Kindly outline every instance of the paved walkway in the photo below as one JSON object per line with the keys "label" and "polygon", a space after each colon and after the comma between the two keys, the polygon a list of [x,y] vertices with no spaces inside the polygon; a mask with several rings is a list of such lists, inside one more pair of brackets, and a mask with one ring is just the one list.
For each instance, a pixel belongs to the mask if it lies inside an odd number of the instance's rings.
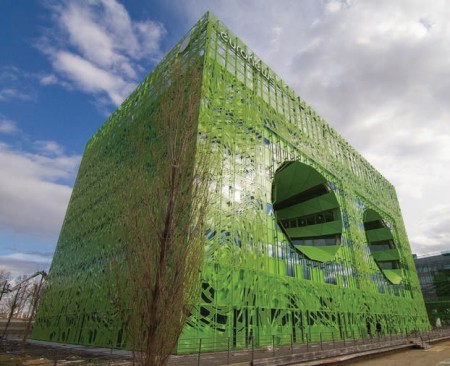
{"label": "paved walkway", "polygon": [[361,366],[377,366],[381,365],[386,366],[398,366],[402,365],[413,366],[450,366],[450,340],[446,340],[435,344],[432,344],[430,348],[422,350],[420,349],[414,349],[406,350],[394,353],[389,353],[380,357],[349,362],[345,362],[344,365]]}

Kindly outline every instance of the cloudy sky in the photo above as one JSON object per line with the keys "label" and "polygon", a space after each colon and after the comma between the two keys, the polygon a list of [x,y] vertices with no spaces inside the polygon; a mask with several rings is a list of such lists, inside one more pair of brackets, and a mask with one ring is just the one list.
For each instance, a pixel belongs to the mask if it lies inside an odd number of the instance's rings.
{"label": "cloudy sky", "polygon": [[16,274],[28,273],[49,267],[85,143],[106,118],[196,21],[209,9],[214,13],[388,179],[396,186],[413,253],[427,253],[450,249],[450,102],[450,3],[446,0],[377,0],[281,0],[214,0],[118,1],[114,0],[58,1],[4,0],[0,2],[0,269]]}

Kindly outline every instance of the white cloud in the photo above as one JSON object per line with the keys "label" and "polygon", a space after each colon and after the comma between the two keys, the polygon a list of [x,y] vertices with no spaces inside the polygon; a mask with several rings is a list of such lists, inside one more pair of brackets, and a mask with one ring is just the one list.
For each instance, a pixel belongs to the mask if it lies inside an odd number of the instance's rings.
{"label": "white cloud", "polygon": [[0,195],[0,229],[7,229],[19,233],[34,233],[41,236],[54,237],[58,235],[71,192],[71,187],[59,182],[72,180],[80,160],[80,156],[68,156],[61,153],[53,157],[37,154],[27,153],[11,149],[8,145],[0,143]]}
{"label": "white cloud", "polygon": [[353,2],[348,0],[328,0],[324,1],[324,7],[326,12],[332,13],[340,11],[347,7],[351,6]]}
{"label": "white cloud", "polygon": [[113,48],[113,41],[109,35],[92,19],[93,15],[88,6],[80,6],[71,1],[66,9],[62,10],[59,19],[61,25],[67,32],[70,38],[71,44],[74,45],[85,58],[102,66],[108,67],[116,61]]}
{"label": "white cloud", "polygon": [[50,75],[44,75],[39,78],[39,82],[43,85],[50,85],[57,84],[58,80],[56,76],[52,74],[48,74]]}
{"label": "white cloud", "polygon": [[13,134],[17,132],[18,130],[18,129],[15,123],[12,121],[5,119],[1,119],[0,117],[0,134]]}
{"label": "white cloud", "polygon": [[64,149],[62,149],[64,148],[54,141],[45,140],[35,141],[35,145],[38,151],[44,155],[56,156],[60,156],[63,155]]}
{"label": "white cloud", "polygon": [[53,38],[46,38],[39,46],[42,51],[48,55],[59,78],[43,79],[43,82],[58,83],[65,86],[67,82],[86,93],[96,95],[100,101],[106,94],[110,102],[117,105],[132,91],[142,75],[137,74],[143,67],[139,64],[144,61],[153,62],[161,56],[160,44],[165,32],[163,25],[149,20],[133,23],[125,7],[114,0],[103,0],[96,2],[82,2],[70,1],[50,8],[59,30],[53,34]]}
{"label": "white cloud", "polygon": [[5,255],[0,255],[0,267],[4,272],[9,273],[11,278],[18,276],[32,274],[38,271],[44,270],[48,272],[49,266],[53,255],[49,255],[37,253],[24,253],[18,252],[14,253]]}
{"label": "white cloud", "polygon": [[449,250],[448,238],[450,234],[450,204],[437,204],[436,206],[423,213],[422,219],[418,221],[418,225],[420,228],[420,234],[415,238],[418,249],[423,252],[432,251],[440,251]]}
{"label": "white cloud", "polygon": [[45,254],[37,253],[23,253],[17,252],[15,253],[14,253],[2,256],[3,260],[24,261],[30,261],[40,263],[48,263],[52,256],[50,256]]}
{"label": "white cloud", "polygon": [[54,54],[53,64],[56,70],[69,79],[81,90],[90,93],[99,93],[103,92],[107,94],[112,102],[117,105],[134,89],[135,85],[134,83],[126,81],[122,78],[96,66],[87,60],[77,55],[67,52],[62,51]]}
{"label": "white cloud", "polygon": [[34,90],[30,87],[29,82],[30,74],[25,72],[14,66],[3,66],[0,70],[0,101],[2,102],[14,100],[21,100],[26,101],[33,100],[36,98]]}
{"label": "white cloud", "polygon": [[33,96],[18,89],[14,87],[5,87],[1,89],[0,90],[0,101],[15,100],[32,100]]}

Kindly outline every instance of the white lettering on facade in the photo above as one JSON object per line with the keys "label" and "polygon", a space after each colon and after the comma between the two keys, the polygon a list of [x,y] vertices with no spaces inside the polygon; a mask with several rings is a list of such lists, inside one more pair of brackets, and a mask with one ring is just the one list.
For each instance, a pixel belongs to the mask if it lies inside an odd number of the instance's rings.
{"label": "white lettering on facade", "polygon": [[262,62],[254,57],[254,54],[248,55],[246,51],[239,46],[236,39],[233,41],[226,32],[222,31],[218,34],[220,34],[221,39],[231,47],[237,55],[238,55],[251,65],[255,70],[262,74],[267,80],[272,81],[272,79],[269,74],[269,68],[262,68]]}

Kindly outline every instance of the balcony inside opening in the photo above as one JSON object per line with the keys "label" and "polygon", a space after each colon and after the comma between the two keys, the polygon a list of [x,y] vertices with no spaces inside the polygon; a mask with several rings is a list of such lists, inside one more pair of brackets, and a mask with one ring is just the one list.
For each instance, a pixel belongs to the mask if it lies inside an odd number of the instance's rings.
{"label": "balcony inside opening", "polygon": [[400,284],[402,280],[403,274],[401,267],[400,257],[400,253],[395,243],[391,230],[379,213],[371,209],[367,209],[364,215],[364,227],[368,246],[372,257],[376,264],[387,280],[394,284]]}

